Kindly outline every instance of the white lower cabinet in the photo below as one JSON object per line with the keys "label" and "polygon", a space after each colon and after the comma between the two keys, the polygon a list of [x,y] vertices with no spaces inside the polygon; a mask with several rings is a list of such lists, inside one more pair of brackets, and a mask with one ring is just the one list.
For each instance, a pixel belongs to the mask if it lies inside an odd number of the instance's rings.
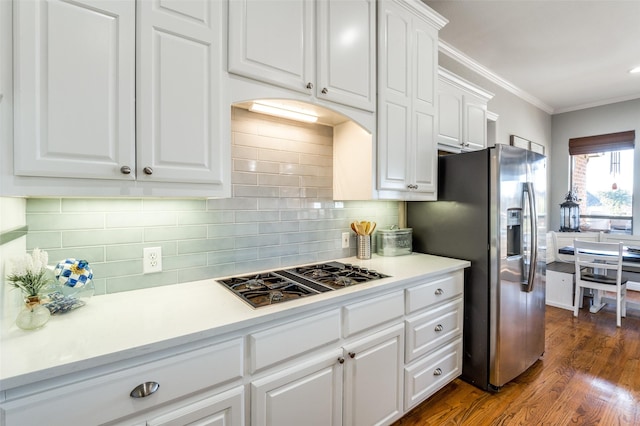
{"label": "white lower cabinet", "polygon": [[339,361],[342,355],[342,350],[336,349],[320,356],[277,372],[255,381],[251,385],[251,425],[295,426],[299,425],[312,426],[336,426],[342,424],[342,365]]}
{"label": "white lower cabinet", "polygon": [[407,318],[406,323],[406,343],[407,347],[406,354],[406,361],[409,362],[431,351],[451,339],[461,335],[463,326],[463,301],[461,298],[433,309],[428,310],[424,313]]}
{"label": "white lower cabinet", "polygon": [[405,404],[404,409],[407,411],[426,399],[462,373],[462,338],[461,337],[449,343],[428,355],[405,367]]}
{"label": "white lower cabinet", "polygon": [[404,378],[404,408],[405,412],[414,407],[460,375],[462,371],[462,339],[464,319],[463,315],[464,307],[463,297],[464,283],[463,272],[459,271],[439,277],[406,289],[406,305],[407,315],[405,319],[406,344]]}
{"label": "white lower cabinet", "polygon": [[395,286],[395,290],[359,297],[350,297],[348,302],[339,302],[305,313],[283,314],[271,322],[249,325],[229,336],[189,349],[176,347],[175,351],[142,356],[136,360],[124,361],[88,371],[4,391],[0,405],[0,423],[4,426],[39,425],[152,425],[287,426],[356,426],[389,425],[461,374],[462,350],[463,272],[457,271],[423,279],[417,279]]}
{"label": "white lower cabinet", "polygon": [[319,426],[338,425],[360,425],[364,426],[389,424],[402,415],[404,328],[401,323],[323,354],[311,359],[268,375],[251,383],[251,425],[260,425],[315,425]]}
{"label": "white lower cabinet", "polygon": [[153,412],[147,415],[148,420],[129,420],[115,424],[119,425],[152,426],[179,426],[188,425],[211,426],[241,426],[245,425],[244,414],[244,386],[240,386],[224,392],[202,395],[192,400],[182,402],[181,406],[173,407],[168,407],[158,412]]}
{"label": "white lower cabinet", "polygon": [[344,346],[345,353],[344,396],[344,425],[356,426],[381,425],[389,424],[403,415],[402,407],[403,379],[402,375],[404,346],[404,328],[401,323],[392,327],[352,343]]}
{"label": "white lower cabinet", "polygon": [[[210,390],[219,385],[241,379],[243,372],[244,350],[243,339],[237,339],[124,369],[118,369],[114,372],[82,380],[78,380],[71,384],[56,387],[24,397],[12,399],[0,405],[0,419],[4,420],[6,426],[33,425],[61,426],[74,424],[91,425],[111,422],[174,403],[185,397]],[[146,390],[138,398],[130,394],[142,385]],[[174,405],[174,409],[180,409]]]}
{"label": "white lower cabinet", "polygon": [[340,337],[340,314],[338,310],[334,309],[304,318],[297,317],[295,321],[287,321],[283,324],[269,327],[262,331],[254,332],[249,335],[249,367],[251,374],[292,359],[302,359],[303,355],[318,350],[338,341]]}

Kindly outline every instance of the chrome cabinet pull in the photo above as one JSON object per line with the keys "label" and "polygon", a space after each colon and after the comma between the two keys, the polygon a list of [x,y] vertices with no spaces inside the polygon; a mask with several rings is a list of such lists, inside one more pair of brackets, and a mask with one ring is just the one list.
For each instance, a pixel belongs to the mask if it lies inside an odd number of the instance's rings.
{"label": "chrome cabinet pull", "polygon": [[354,358],[356,354],[352,352],[349,352],[348,354],[350,358]]}
{"label": "chrome cabinet pull", "polygon": [[120,169],[121,173],[123,174],[127,174],[127,175],[131,173],[131,168],[128,166],[122,166]]}
{"label": "chrome cabinet pull", "polygon": [[139,385],[132,390],[130,394],[131,398],[144,398],[158,391],[160,386],[158,382],[149,381],[151,382],[146,382]]}
{"label": "chrome cabinet pull", "polygon": [[313,89],[313,85],[310,81],[308,84],[307,82],[306,88],[309,89]]}
{"label": "chrome cabinet pull", "polygon": [[321,92],[322,94],[326,94],[328,93],[328,89],[327,88],[323,88]]}
{"label": "chrome cabinet pull", "polygon": [[147,167],[144,168],[143,171],[145,174],[150,175],[153,173],[153,169],[152,168],[147,166]]}
{"label": "chrome cabinet pull", "polygon": [[438,376],[442,374],[442,370],[439,368],[437,368],[433,373],[434,376]]}
{"label": "chrome cabinet pull", "polygon": [[406,186],[408,187],[406,188],[411,189],[418,189],[418,185],[412,184],[410,184]]}
{"label": "chrome cabinet pull", "polygon": [[434,331],[439,332],[443,330],[443,326],[440,324],[438,324],[434,329]]}
{"label": "chrome cabinet pull", "polygon": [[346,360],[342,357],[339,357],[338,359],[338,363],[343,364],[345,361]]}
{"label": "chrome cabinet pull", "polygon": [[440,288],[439,288],[435,291],[435,295],[441,295],[445,292]]}

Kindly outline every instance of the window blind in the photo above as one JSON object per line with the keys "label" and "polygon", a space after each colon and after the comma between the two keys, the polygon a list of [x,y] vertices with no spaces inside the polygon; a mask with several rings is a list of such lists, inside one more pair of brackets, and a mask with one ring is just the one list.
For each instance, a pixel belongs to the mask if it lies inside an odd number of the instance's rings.
{"label": "window blind", "polygon": [[635,145],[635,130],[621,132],[569,139],[569,151],[570,155],[579,155],[599,153],[604,152],[619,151],[629,149],[633,149]]}

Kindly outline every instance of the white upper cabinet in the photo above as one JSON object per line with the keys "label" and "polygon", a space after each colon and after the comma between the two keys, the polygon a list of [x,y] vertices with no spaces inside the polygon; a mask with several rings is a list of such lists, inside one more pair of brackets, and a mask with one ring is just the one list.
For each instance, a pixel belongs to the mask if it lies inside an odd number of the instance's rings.
{"label": "white upper cabinet", "polygon": [[220,48],[222,44],[217,19],[222,13],[221,2],[166,0],[161,2],[146,0],[139,2],[139,41],[137,103],[137,168],[139,180],[206,183],[223,186],[225,168],[220,162],[228,155],[222,130],[221,68]]}
{"label": "white upper cabinet", "polygon": [[370,111],[375,111],[376,80],[375,76],[376,32],[375,22],[376,12],[375,0],[319,0],[317,4],[318,19],[317,54],[318,83],[315,87],[317,97]]}
{"label": "white upper cabinet", "polygon": [[230,192],[230,139],[228,132],[230,114],[223,96],[223,63],[226,10],[223,2],[202,0],[185,1],[169,0],[84,1],[40,0],[14,2],[14,171],[10,179],[14,195],[95,196],[132,195],[173,196],[228,196]]}
{"label": "white upper cabinet", "polygon": [[238,74],[305,93],[311,93],[311,88],[306,85],[312,85],[315,80],[313,51],[314,47],[313,22],[314,16],[314,2],[310,0],[274,1],[269,0],[230,0],[229,5],[229,71]]}
{"label": "white upper cabinet", "polygon": [[234,0],[229,2],[229,72],[296,91],[316,98],[371,111],[375,111],[375,0],[293,0],[289,1],[267,0]]}
{"label": "white upper cabinet", "polygon": [[438,72],[439,76],[438,97],[438,118],[437,141],[442,149],[457,152],[484,149],[487,145],[487,103],[494,95],[485,90],[440,67]]}
{"label": "white upper cabinet", "polygon": [[14,174],[24,176],[34,176],[134,180],[135,174],[122,174],[119,169],[124,166],[134,168],[135,148],[135,2],[81,1],[72,2],[52,1],[14,1],[14,91],[15,95],[14,128]]}
{"label": "white upper cabinet", "polygon": [[419,1],[407,0],[386,0],[378,2],[378,47],[378,186],[380,198],[415,200],[431,200],[437,197],[437,154],[435,138],[436,96],[436,80],[438,45],[438,31],[448,22]]}

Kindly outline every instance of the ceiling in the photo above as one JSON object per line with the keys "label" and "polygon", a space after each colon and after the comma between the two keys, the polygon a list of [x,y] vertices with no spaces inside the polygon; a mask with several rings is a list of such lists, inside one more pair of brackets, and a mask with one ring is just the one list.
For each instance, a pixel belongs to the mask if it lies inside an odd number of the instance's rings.
{"label": "ceiling", "polygon": [[506,0],[496,1],[474,0],[456,0],[440,1],[422,0],[450,21],[440,32],[441,50],[475,69],[546,111],[553,114],[633,99],[640,98],[640,73],[630,74],[629,70],[640,65],[640,0],[534,0]]}

